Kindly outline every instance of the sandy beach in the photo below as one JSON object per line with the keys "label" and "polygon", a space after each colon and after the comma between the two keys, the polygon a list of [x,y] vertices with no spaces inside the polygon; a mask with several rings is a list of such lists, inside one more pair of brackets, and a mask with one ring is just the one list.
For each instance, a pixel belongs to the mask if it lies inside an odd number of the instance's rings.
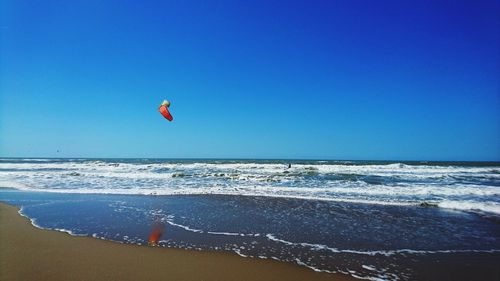
{"label": "sandy beach", "polygon": [[19,215],[18,209],[0,202],[0,280],[188,280],[356,280],[340,274],[318,273],[303,267],[275,261],[239,257],[235,254],[158,248],[122,244],[86,237],[75,237],[61,232],[39,229],[31,225],[28,219]]}

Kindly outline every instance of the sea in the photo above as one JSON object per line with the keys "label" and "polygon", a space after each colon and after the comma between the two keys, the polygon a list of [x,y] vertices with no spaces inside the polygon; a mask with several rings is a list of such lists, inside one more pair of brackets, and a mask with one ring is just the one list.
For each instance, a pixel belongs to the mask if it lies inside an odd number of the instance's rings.
{"label": "sea", "polygon": [[148,245],[148,236],[156,229],[161,228],[160,247],[229,252],[248,258],[280,260],[320,272],[344,274],[367,280],[500,280],[500,162],[344,161],[316,160],[234,160],[212,159],[38,159],[0,158],[0,201],[19,206],[21,215],[30,219],[35,227],[60,231],[76,236],[86,236],[128,244]]}

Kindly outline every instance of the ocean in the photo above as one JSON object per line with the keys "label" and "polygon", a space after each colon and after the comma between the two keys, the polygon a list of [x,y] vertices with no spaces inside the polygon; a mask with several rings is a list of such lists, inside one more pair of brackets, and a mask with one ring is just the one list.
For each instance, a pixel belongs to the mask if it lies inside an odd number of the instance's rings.
{"label": "ocean", "polygon": [[87,236],[124,243],[147,245],[149,235],[154,228],[160,227],[163,233],[159,242],[160,247],[233,252],[245,257],[280,260],[324,272],[341,273],[368,280],[445,280],[452,274],[455,280],[470,280],[469,276],[483,280],[500,280],[500,246],[500,163],[482,162],[423,162],[278,160],[136,159],[16,159],[2,158],[0,164],[0,200],[21,207],[21,214],[29,218],[36,227],[67,232],[72,235]]}

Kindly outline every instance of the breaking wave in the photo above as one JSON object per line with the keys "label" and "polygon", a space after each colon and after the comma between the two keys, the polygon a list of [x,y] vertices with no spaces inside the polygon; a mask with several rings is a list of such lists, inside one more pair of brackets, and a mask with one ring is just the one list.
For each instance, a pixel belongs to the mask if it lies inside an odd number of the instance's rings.
{"label": "breaking wave", "polygon": [[175,161],[153,160],[104,160],[62,159],[0,159],[0,187],[14,188],[18,190],[71,193],[166,195],[191,194],[221,194],[251,196],[264,196],[392,205],[419,205],[424,202],[430,206],[474,212],[482,212],[500,214],[500,166],[494,163],[486,165],[482,163],[403,163],[331,161],[313,161],[293,162],[289,169],[286,161]]}

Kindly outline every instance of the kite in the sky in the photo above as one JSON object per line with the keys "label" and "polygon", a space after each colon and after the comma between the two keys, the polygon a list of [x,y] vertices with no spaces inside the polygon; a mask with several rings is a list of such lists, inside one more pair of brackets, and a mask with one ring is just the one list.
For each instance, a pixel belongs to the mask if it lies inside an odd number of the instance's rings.
{"label": "kite in the sky", "polygon": [[160,106],[159,109],[159,111],[162,115],[164,117],[170,121],[174,120],[168,109],[169,105],[170,107],[170,102],[168,100],[164,100]]}

